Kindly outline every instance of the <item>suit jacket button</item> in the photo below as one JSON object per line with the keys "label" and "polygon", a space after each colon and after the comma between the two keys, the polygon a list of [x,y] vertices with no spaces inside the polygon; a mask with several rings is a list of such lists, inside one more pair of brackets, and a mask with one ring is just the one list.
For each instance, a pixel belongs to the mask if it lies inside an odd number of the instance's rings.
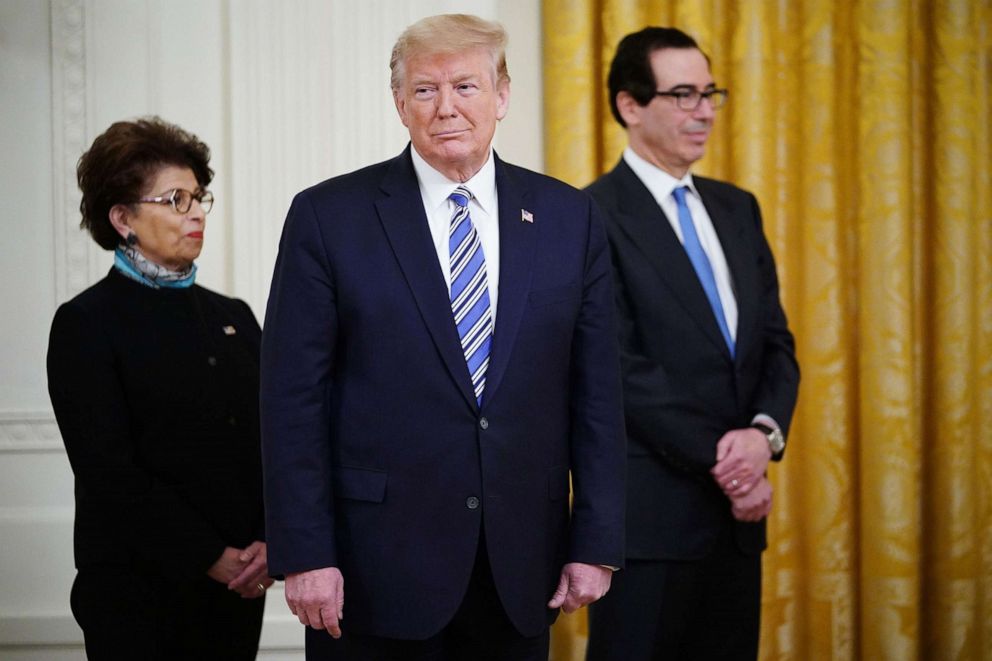
{"label": "suit jacket button", "polygon": [[217,361],[216,357],[212,356],[208,356],[207,361],[208,365],[212,367],[217,365]]}
{"label": "suit jacket button", "polygon": [[486,430],[489,428],[489,423],[486,417],[482,417],[479,422],[481,429]]}
{"label": "suit jacket button", "polygon": [[466,505],[468,509],[473,510],[478,509],[480,502],[478,498],[474,496],[469,496],[466,501]]}

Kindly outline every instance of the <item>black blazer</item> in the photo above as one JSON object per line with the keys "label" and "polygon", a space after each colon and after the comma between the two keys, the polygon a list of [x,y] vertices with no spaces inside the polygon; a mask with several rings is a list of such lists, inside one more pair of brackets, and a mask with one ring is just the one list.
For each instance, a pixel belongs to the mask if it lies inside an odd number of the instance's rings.
{"label": "black blazer", "polygon": [[178,579],[202,577],[227,545],[243,548],[255,540],[264,540],[257,400],[260,329],[247,304],[200,288],[153,290],[112,270],[106,278],[59,307],[52,325],[48,355],[49,392],[76,481],[75,556],[77,566],[120,564]]}
{"label": "black blazer", "polygon": [[732,528],[743,552],[760,552],[765,546],[764,523],[738,523],[732,518],[729,502],[708,472],[715,463],[716,443],[727,430],[748,426],[756,413],[770,414],[787,434],[797,396],[799,376],[793,341],[780,300],[774,260],[762,230],[760,211],[753,195],[726,183],[696,176],[694,181],[712,220],[727,259],[739,310],[735,358],[731,358],[699,280],[678,238],[653,196],[622,159],[615,169],[587,188],[605,213],[615,277],[616,302],[618,306],[628,450],[627,557],[646,559],[690,559],[706,553],[720,534]]}

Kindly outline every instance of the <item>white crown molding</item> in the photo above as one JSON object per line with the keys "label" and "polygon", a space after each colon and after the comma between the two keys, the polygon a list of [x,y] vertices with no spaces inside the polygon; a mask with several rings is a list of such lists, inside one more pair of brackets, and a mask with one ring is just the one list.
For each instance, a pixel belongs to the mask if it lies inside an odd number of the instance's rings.
{"label": "white crown molding", "polygon": [[80,195],[76,181],[76,161],[86,148],[86,67],[85,2],[81,0],[50,0],[51,28],[53,178],[55,250],[54,261],[56,277],[56,302],[67,300],[84,289],[88,283],[90,254],[89,237],[78,228]]}
{"label": "white crown molding", "polygon": [[0,453],[49,452],[63,452],[64,448],[55,418],[51,412],[39,411],[25,411],[23,412],[0,412]]}

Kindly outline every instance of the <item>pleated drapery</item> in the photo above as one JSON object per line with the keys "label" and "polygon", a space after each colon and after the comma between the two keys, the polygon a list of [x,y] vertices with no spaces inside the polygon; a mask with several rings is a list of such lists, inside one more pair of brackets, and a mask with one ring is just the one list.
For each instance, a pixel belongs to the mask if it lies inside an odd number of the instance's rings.
{"label": "pleated drapery", "polygon": [[[543,0],[546,172],[581,187],[616,165],[627,137],[610,116],[604,78],[619,38],[646,25],[676,26],[692,34],[711,58],[716,82],[730,89],[729,103],[719,112],[707,154],[693,171],[733,182],[757,194],[781,278],[783,300],[795,335],[804,378],[785,462],[769,469],[775,492],[764,570],[761,659],[992,659],[992,129],[992,4],[988,0],[932,1],[722,0]],[[582,659],[585,645],[585,610],[554,626],[552,658]]]}

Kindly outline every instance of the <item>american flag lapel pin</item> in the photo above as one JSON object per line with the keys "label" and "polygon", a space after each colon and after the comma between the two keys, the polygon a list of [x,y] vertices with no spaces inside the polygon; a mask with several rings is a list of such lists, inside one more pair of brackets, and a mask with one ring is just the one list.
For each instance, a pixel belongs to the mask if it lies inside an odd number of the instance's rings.
{"label": "american flag lapel pin", "polygon": [[534,221],[533,214],[529,211],[525,209],[521,209],[521,221],[524,222],[533,224]]}

